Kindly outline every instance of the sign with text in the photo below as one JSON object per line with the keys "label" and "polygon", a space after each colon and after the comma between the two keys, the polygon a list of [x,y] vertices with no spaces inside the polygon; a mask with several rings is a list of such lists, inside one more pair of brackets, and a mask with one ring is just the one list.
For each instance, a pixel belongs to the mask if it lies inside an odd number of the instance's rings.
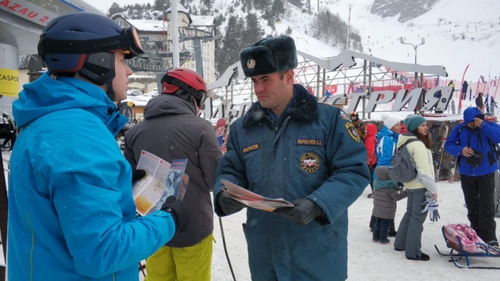
{"label": "sign with text", "polygon": [[[20,0],[0,0],[0,9],[1,9],[30,21],[44,26],[48,24],[51,18],[54,18],[58,15],[52,12],[51,12],[41,6],[56,5],[48,1],[29,1],[31,2]],[[59,0],[57,4],[61,5],[60,4]]]}
{"label": "sign with text", "polygon": [[16,70],[0,68],[0,95],[5,96],[17,97],[18,96],[19,88],[19,71]]}
{"label": "sign with text", "polygon": [[[430,111],[434,109],[440,109],[445,110],[448,106],[453,94],[452,87],[446,86],[428,89],[427,91],[423,88],[415,88],[410,91],[406,89],[400,89],[397,93],[391,90],[375,91],[371,93],[364,93],[364,92],[348,94],[347,96],[350,100],[346,112],[358,111],[358,107],[363,98],[368,100],[364,112],[375,112],[379,105],[394,103],[389,111],[391,112],[406,111],[415,111],[422,98],[424,103],[420,111]],[[235,119],[244,115],[251,106],[251,102],[244,102],[240,104],[228,104],[226,108],[222,103],[214,107],[210,98],[206,100],[205,110],[201,111],[201,116],[207,119],[213,119],[224,118]],[[346,97],[342,94],[336,94],[329,97],[325,97],[320,100],[321,102],[334,105],[339,100]],[[381,112],[386,110],[378,110]]]}

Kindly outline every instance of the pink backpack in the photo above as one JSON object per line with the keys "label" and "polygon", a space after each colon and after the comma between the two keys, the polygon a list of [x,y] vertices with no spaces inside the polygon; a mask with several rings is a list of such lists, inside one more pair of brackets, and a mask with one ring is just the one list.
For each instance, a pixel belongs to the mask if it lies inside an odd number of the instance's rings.
{"label": "pink backpack", "polygon": [[[483,248],[481,248],[479,244],[485,245],[484,241],[478,237],[475,231],[465,224],[449,224],[442,227],[445,238],[448,247],[460,252],[460,248],[467,253],[483,253],[485,252]],[[460,238],[460,242],[459,244],[458,238]]]}

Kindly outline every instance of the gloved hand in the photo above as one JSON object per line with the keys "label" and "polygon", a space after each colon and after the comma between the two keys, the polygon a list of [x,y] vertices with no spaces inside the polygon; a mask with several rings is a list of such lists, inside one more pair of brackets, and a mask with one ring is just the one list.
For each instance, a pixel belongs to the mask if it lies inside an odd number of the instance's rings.
{"label": "gloved hand", "polygon": [[310,222],[317,217],[322,215],[323,212],[319,206],[314,203],[309,199],[304,198],[298,199],[292,202],[296,207],[288,207],[278,208],[274,210],[274,213],[283,216],[293,222],[302,225],[306,225]]}
{"label": "gloved hand", "polygon": [[234,199],[229,195],[226,192],[222,191],[217,196],[217,202],[221,208],[223,212],[227,215],[230,215],[235,213],[241,210],[245,207],[247,207],[245,205],[239,202]]}
{"label": "gloved hand", "polygon": [[439,206],[437,201],[433,199],[433,195],[429,192],[427,190],[426,195],[426,199],[427,200],[422,203],[422,211],[420,212],[425,213],[427,210],[429,213],[429,218],[431,221],[436,222],[440,219],[440,217],[438,209]]}
{"label": "gloved hand", "polygon": [[146,176],[146,171],[141,169],[133,169],[132,172],[132,183],[134,183],[139,180]]}
{"label": "gloved hand", "polygon": [[162,205],[161,210],[165,211],[170,213],[174,219],[176,227],[176,232],[184,232],[188,228],[190,217],[190,213],[187,204],[182,201],[176,201],[175,196],[169,196],[166,200],[164,204]]}

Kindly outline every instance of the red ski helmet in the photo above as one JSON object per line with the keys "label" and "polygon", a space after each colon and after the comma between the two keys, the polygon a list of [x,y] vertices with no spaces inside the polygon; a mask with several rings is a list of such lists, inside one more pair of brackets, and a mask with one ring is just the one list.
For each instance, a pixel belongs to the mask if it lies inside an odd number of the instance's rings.
{"label": "red ski helmet", "polygon": [[206,84],[202,77],[197,73],[189,69],[183,68],[178,68],[168,72],[163,76],[161,80],[162,86],[161,94],[173,94],[187,101],[191,102],[193,98],[195,99],[199,108],[204,109],[206,97],[207,97],[207,89]]}

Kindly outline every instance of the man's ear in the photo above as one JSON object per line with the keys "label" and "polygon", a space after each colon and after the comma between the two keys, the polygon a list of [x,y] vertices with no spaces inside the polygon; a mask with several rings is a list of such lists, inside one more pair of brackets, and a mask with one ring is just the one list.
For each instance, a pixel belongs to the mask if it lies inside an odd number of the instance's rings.
{"label": "man's ear", "polygon": [[294,70],[292,69],[289,70],[285,72],[285,77],[287,84],[293,84],[294,78]]}

